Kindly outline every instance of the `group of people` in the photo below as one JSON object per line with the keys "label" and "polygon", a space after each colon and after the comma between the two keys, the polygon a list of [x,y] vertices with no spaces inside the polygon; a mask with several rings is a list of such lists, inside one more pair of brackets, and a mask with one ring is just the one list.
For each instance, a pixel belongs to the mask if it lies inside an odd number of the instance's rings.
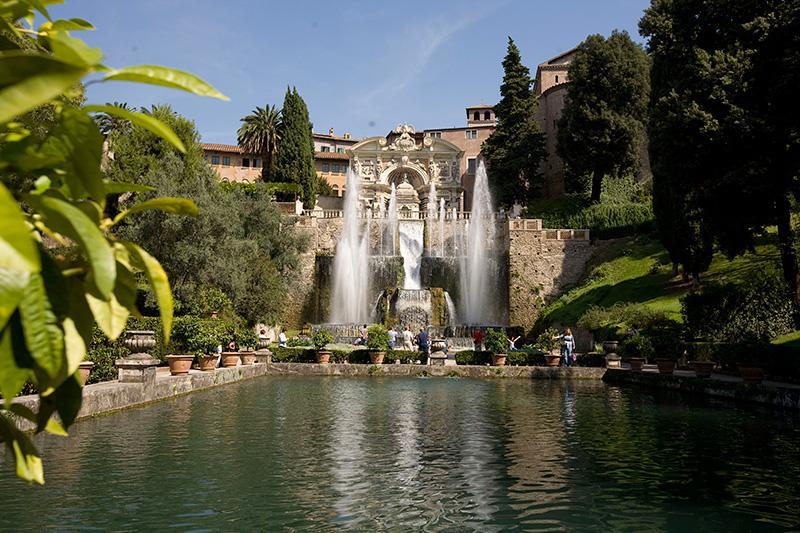
{"label": "group of people", "polygon": [[[576,360],[576,355],[575,350],[576,344],[575,339],[570,328],[566,328],[563,333],[556,336],[555,339],[560,340],[560,345],[561,361],[564,366],[571,366]],[[473,342],[475,351],[484,351],[484,335],[482,329],[476,329],[473,333]],[[522,336],[515,337],[507,337],[509,351],[516,350],[516,343]]]}
{"label": "group of people", "polygon": [[[406,325],[400,333],[392,325],[388,331],[389,340],[388,341],[388,349],[394,350],[418,351],[425,354],[429,353],[430,347],[429,333],[422,327],[416,335],[412,332],[410,326]],[[354,345],[366,345],[368,334],[367,324],[364,324],[360,331],[359,337],[354,340]]]}

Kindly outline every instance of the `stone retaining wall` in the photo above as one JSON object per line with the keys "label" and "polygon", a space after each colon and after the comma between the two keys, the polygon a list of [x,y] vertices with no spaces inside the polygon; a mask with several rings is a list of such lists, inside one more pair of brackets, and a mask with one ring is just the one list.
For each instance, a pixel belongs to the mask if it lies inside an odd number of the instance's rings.
{"label": "stone retaining wall", "polygon": [[748,384],[738,381],[707,378],[698,378],[692,375],[669,374],[662,374],[655,372],[633,372],[627,369],[608,369],[603,378],[606,383],[622,385],[634,385],[652,387],[688,393],[700,394],[737,400],[771,405],[784,408],[800,409],[800,387],[784,384],[772,383]]}

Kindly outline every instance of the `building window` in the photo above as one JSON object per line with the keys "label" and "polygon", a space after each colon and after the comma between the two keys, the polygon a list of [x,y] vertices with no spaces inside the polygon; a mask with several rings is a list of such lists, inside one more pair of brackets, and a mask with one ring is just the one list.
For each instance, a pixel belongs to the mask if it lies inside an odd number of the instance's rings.
{"label": "building window", "polygon": [[555,83],[558,83],[559,81],[559,76],[557,75],[555,75]]}
{"label": "building window", "polygon": [[479,111],[475,111],[473,114],[473,120],[477,121],[480,120],[480,113]]}
{"label": "building window", "polygon": [[325,173],[329,172],[330,168],[330,167],[329,163],[322,163],[322,172],[326,172]]}
{"label": "building window", "polygon": [[214,165],[219,165],[220,163],[220,156],[218,155],[212,155],[211,158],[211,164]]}
{"label": "building window", "polygon": [[244,167],[248,167],[250,166],[250,162],[249,158],[243,158],[242,161],[242,166]]}
{"label": "building window", "polygon": [[230,157],[228,156],[223,156],[222,161],[223,166],[230,166]]}
{"label": "building window", "polygon": [[343,147],[338,147],[336,150],[337,153],[344,153],[344,151],[345,151]]}
{"label": "building window", "polygon": [[322,146],[322,152],[329,152],[331,151],[331,147],[329,146]]}
{"label": "building window", "polygon": [[335,173],[339,173],[340,169],[340,167],[339,163],[333,163],[333,172]]}
{"label": "building window", "polygon": [[338,185],[334,185],[332,186],[332,190],[334,194],[334,195],[338,197],[339,195],[339,189]]}
{"label": "building window", "polygon": [[465,133],[466,139],[477,139],[477,130],[466,130]]}
{"label": "building window", "polygon": [[430,131],[429,136],[433,138],[441,139],[442,135],[442,132],[438,131],[440,132],[431,132]]}
{"label": "building window", "polygon": [[257,158],[254,158],[253,161],[253,165],[251,165],[255,168],[260,168],[261,166],[261,159]]}
{"label": "building window", "polygon": [[485,111],[484,114],[484,120],[490,120],[491,118],[491,113],[489,111]]}
{"label": "building window", "polygon": [[474,158],[469,158],[467,161],[467,174],[470,175],[475,175],[476,169],[476,159]]}
{"label": "building window", "polygon": [[345,173],[345,175],[348,171],[348,166],[347,164],[343,164],[342,167],[342,173]]}

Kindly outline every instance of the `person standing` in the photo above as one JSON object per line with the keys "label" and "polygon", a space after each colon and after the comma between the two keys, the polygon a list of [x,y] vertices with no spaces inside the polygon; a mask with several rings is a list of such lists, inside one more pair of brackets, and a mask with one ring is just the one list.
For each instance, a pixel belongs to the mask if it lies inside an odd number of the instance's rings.
{"label": "person standing", "polygon": [[424,328],[420,328],[420,330],[416,337],[416,339],[419,351],[427,356],[429,349],[428,335]]}
{"label": "person standing", "polygon": [[287,347],[287,337],[285,332],[281,331],[278,338],[279,342],[279,344],[278,342],[279,347]]}
{"label": "person standing", "polygon": [[483,351],[483,333],[481,329],[476,329],[473,334],[474,351],[478,352],[479,351]]}
{"label": "person standing", "polygon": [[397,343],[398,332],[395,329],[393,325],[389,330],[388,332],[389,338],[388,346],[390,350],[394,350],[395,346]]}
{"label": "person standing", "polygon": [[563,334],[559,336],[561,343],[561,349],[562,361],[565,366],[570,366],[574,361],[575,340],[570,328],[566,328]]}
{"label": "person standing", "polygon": [[412,342],[413,338],[413,334],[410,330],[410,328],[407,324],[402,334],[403,340],[403,349],[407,351],[413,351],[413,346]]}

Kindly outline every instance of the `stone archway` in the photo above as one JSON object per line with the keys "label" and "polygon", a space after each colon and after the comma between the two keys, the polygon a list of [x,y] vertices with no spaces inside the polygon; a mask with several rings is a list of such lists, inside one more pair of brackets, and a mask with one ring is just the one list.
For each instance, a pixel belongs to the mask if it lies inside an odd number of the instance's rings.
{"label": "stone archway", "polygon": [[426,174],[420,169],[411,166],[397,165],[392,168],[388,168],[381,177],[380,182],[390,186],[393,184],[398,186],[407,181],[415,190],[419,191],[424,189],[429,181]]}

